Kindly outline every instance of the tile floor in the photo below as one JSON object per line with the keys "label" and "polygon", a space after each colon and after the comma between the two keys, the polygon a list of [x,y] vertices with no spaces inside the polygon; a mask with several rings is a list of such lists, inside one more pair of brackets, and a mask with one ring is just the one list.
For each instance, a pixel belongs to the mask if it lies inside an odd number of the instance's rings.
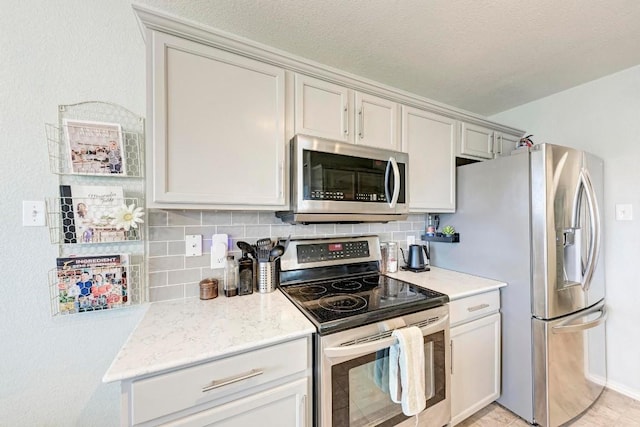
{"label": "tile floor", "polygon": [[[576,420],[565,425],[573,427],[640,427],[640,402],[608,389],[607,388],[589,410]],[[460,423],[456,427],[525,427],[530,425],[498,404],[493,403]]]}

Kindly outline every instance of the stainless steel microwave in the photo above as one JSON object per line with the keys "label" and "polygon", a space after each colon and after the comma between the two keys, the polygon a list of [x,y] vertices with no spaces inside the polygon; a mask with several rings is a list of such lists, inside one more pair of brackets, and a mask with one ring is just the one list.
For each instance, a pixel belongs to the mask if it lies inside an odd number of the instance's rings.
{"label": "stainless steel microwave", "polygon": [[394,151],[340,142],[303,135],[297,135],[291,140],[290,149],[291,184],[290,193],[290,211],[275,212],[283,221],[293,223],[314,223],[331,222],[338,223],[383,222],[406,219],[408,212],[408,154]]}

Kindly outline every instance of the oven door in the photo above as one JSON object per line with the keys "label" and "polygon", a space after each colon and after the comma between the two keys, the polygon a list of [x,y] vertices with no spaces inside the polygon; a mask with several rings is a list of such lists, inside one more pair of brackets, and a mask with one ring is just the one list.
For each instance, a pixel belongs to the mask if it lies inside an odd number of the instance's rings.
{"label": "oven door", "polygon": [[449,331],[448,305],[391,320],[361,327],[320,338],[319,357],[321,361],[316,386],[316,415],[319,426],[380,426],[413,425],[417,422],[414,417],[409,418],[402,413],[401,405],[393,402],[389,394],[388,365],[388,349],[396,340],[389,335],[393,329],[409,326],[419,326],[423,332],[425,364],[426,409],[418,415],[420,426],[440,427],[450,422]]}

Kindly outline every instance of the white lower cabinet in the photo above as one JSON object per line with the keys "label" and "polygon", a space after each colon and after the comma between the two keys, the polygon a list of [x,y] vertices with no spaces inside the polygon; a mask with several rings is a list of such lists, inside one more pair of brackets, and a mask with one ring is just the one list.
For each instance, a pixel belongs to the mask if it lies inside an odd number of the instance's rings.
{"label": "white lower cabinet", "polygon": [[167,423],[166,426],[195,427],[214,424],[221,427],[271,426],[288,427],[302,427],[308,425],[306,421],[308,414],[307,406],[308,402],[307,390],[309,389],[309,382],[307,378],[301,379],[222,405]]}
{"label": "white lower cabinet", "polygon": [[450,332],[451,342],[451,404],[452,420],[451,425],[455,425],[497,399],[500,395],[501,337],[499,306],[499,291],[493,291],[488,293],[472,296],[451,302],[451,328]]}
{"label": "white lower cabinet", "polygon": [[229,427],[234,426],[241,427],[252,425],[311,426],[311,361],[309,337],[295,340],[152,376],[122,382],[123,425],[150,426],[199,426],[212,425]]}

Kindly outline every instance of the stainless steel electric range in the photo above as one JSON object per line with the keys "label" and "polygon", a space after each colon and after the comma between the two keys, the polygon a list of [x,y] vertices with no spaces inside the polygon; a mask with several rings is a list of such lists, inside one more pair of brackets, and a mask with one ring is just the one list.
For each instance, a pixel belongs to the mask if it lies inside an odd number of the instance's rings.
{"label": "stainless steel electric range", "polygon": [[[379,274],[380,244],[378,236],[358,236],[320,239],[293,239],[280,261],[280,287],[284,294],[307,316],[317,329],[314,339],[314,421],[318,427],[415,425],[439,427],[450,422],[450,362],[448,297],[444,294]],[[405,417],[400,405],[392,401],[388,389],[388,349],[395,341],[393,329],[416,325],[422,330],[424,339],[427,408],[418,415],[418,419]]]}

